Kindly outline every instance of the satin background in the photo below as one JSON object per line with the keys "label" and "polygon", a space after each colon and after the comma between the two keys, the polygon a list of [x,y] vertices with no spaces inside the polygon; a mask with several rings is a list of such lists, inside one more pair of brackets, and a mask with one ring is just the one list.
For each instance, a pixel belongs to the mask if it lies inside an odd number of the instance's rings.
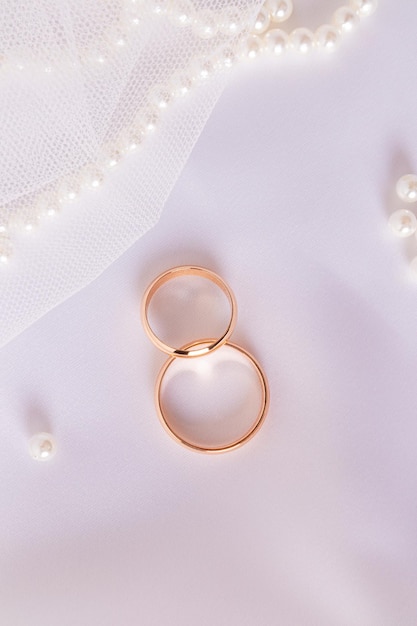
{"label": "satin background", "polygon": [[[163,211],[161,221],[93,283],[53,310],[1,350],[0,379],[2,452],[0,456],[0,623],[6,626],[157,626],[414,626],[417,622],[417,489],[415,372],[417,367],[417,284],[407,275],[407,263],[417,252],[417,242],[394,239],[386,228],[387,215],[400,205],[393,193],[398,176],[417,169],[416,3],[381,0],[379,9],[332,59],[257,63],[237,71],[217,105]],[[164,359],[146,338],[139,321],[139,302],[146,285],[159,272],[181,262],[207,265],[231,283],[241,308],[234,340],[253,352],[267,371],[271,387],[271,408],[263,429],[245,448],[223,456],[200,456],[178,446],[162,431],[153,406],[153,380]],[[27,438],[41,429],[54,433],[60,449],[51,463],[35,463],[27,453]]]}

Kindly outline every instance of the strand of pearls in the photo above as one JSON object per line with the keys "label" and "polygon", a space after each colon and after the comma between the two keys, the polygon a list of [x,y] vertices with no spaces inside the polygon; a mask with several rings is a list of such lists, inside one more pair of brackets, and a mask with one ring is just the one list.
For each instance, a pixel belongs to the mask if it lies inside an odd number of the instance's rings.
{"label": "strand of pearls", "polygon": [[76,200],[81,193],[96,190],[123,159],[138,151],[159,125],[163,114],[173,102],[183,97],[217,71],[232,67],[239,60],[255,58],[262,54],[280,56],[290,48],[303,55],[317,47],[327,51],[333,51],[344,33],[350,33],[361,18],[373,14],[377,5],[377,0],[350,0],[349,5],[336,10],[330,24],[321,25],[314,33],[306,28],[298,28],[288,33],[275,25],[284,23],[293,13],[292,0],[266,0],[257,17],[251,31],[245,33],[245,26],[241,19],[232,9],[221,15],[217,23],[214,14],[205,12],[198,15],[191,0],[152,0],[155,15],[168,16],[180,26],[193,28],[198,35],[204,38],[215,37],[219,32],[243,35],[236,37],[233,44],[221,43],[213,57],[196,59],[187,67],[173,75],[166,84],[156,85],[148,92],[145,104],[137,114],[131,125],[110,143],[103,147],[96,163],[86,163],[82,169],[39,194],[30,206],[23,205],[19,210],[10,211],[9,207],[0,208],[0,265],[7,265],[13,254],[13,240],[22,233],[32,233],[42,221],[55,217],[64,208]]}
{"label": "strand of pearls", "polygon": [[[208,10],[198,11],[191,0],[123,0],[120,14],[115,23],[104,33],[100,43],[94,44],[78,51],[83,65],[102,66],[116,53],[125,49],[146,19],[153,15],[169,19],[173,25],[180,27],[190,27],[196,36],[205,39],[237,35],[245,31],[251,30],[252,39],[247,42],[250,59],[261,51],[262,45],[252,38],[274,29],[276,25],[286,21],[293,14],[293,0],[265,0],[253,26],[248,23],[246,18],[235,6],[218,13]],[[350,32],[357,26],[360,18],[370,15],[376,10],[377,0],[349,0],[349,4],[336,10],[330,23],[320,26],[314,33],[306,27],[297,28],[286,36],[283,31],[271,33],[263,43],[276,54],[281,54],[284,49],[290,46],[302,53],[307,53],[316,46],[331,51],[336,47],[341,34]],[[56,61],[49,59],[44,61],[30,57],[23,57],[20,51],[4,51],[0,50],[0,75],[15,71],[32,73],[37,70],[51,76],[56,70]]]}
{"label": "strand of pearls", "polygon": [[349,34],[358,26],[360,19],[373,14],[377,7],[377,0],[350,0],[348,5],[340,7],[335,11],[329,23],[324,24],[318,27],[315,32],[305,27],[298,27],[290,32],[284,31],[280,25],[277,29],[276,25],[286,21],[292,15],[293,9],[292,0],[266,0],[257,18],[253,32],[245,42],[246,53],[249,58],[254,58],[265,52],[280,56],[289,49],[293,50],[301,54],[306,54],[317,49],[332,52],[337,48],[344,34]]}
{"label": "strand of pearls", "polygon": [[[123,51],[133,41],[134,37],[148,25],[147,20],[157,17],[167,18],[174,27],[192,27],[194,35],[202,39],[208,39],[218,36],[223,38],[233,36],[251,28],[246,15],[236,6],[231,6],[227,9],[218,13],[208,10],[198,12],[190,0],[122,0],[119,14],[112,25],[105,30],[100,38],[78,50],[79,59],[84,66],[98,67],[105,66],[114,55]],[[21,50],[2,50],[0,45],[0,76],[12,73],[21,73],[25,72],[29,75],[35,73],[43,72],[47,75],[53,75],[58,69],[63,70],[74,64],[69,60],[58,56],[52,59],[47,59],[25,55]]]}

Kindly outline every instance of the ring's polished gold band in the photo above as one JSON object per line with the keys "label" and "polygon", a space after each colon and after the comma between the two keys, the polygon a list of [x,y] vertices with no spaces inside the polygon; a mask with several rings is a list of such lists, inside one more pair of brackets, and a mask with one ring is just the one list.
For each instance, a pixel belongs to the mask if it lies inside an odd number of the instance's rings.
{"label": "ring's polished gold band", "polygon": [[[179,443],[192,450],[204,453],[212,454],[230,451],[241,446],[247,442],[255,435],[262,425],[267,414],[269,403],[269,390],[267,380],[265,374],[256,360],[252,355],[238,345],[225,341],[226,345],[236,350],[248,359],[253,366],[258,376],[262,391],[261,405],[256,419],[248,431],[246,432],[236,440],[224,445],[212,447],[207,447],[188,440],[176,433],[170,423],[163,406],[161,394],[162,384],[168,369],[175,360],[176,356],[171,356],[164,364],[157,378],[155,390],[155,402],[158,414],[163,426],[171,436]],[[184,348],[185,351],[196,350],[200,346],[213,345],[213,340],[207,339],[188,345]]]}
{"label": "ring's polished gold band", "polygon": [[[237,304],[234,295],[222,278],[213,272],[204,268],[196,266],[179,266],[166,271],[160,275],[150,284],[145,293],[142,302],[142,311],[141,309],[142,320],[145,330],[153,343],[162,351],[174,357],[198,357],[209,353],[218,348],[226,342],[233,332],[236,323],[237,315]],[[222,290],[229,300],[231,307],[231,314],[229,322],[225,331],[220,338],[212,340],[210,344],[199,348],[195,346],[202,345],[201,340],[197,343],[181,349],[171,347],[162,341],[156,336],[151,327],[148,318],[148,309],[153,296],[160,287],[173,278],[185,275],[193,275],[208,279],[218,286]]]}

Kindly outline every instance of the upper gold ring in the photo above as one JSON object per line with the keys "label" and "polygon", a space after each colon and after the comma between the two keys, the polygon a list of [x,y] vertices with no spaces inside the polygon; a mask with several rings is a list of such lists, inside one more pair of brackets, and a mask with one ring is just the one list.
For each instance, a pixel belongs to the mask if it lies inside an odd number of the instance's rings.
{"label": "upper gold ring", "polygon": [[[175,357],[198,357],[210,353],[226,343],[234,330],[237,318],[237,304],[232,291],[220,276],[205,268],[187,265],[185,266],[180,266],[167,270],[160,275],[150,284],[145,293],[142,302],[141,314],[143,325],[147,334],[151,340],[160,350],[169,355]],[[191,346],[179,348],[172,347],[165,343],[155,334],[150,325],[148,318],[148,309],[153,296],[159,288],[170,280],[177,277],[186,275],[193,275],[208,279],[220,288],[227,297],[231,307],[231,315],[225,332],[217,339],[202,347]]]}

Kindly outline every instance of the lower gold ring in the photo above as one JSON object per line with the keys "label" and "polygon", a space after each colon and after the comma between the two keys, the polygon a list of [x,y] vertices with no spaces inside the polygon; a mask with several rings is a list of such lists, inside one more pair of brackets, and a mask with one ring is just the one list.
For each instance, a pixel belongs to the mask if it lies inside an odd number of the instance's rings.
{"label": "lower gold ring", "polygon": [[[252,426],[241,436],[237,439],[227,444],[219,446],[207,447],[188,440],[174,431],[166,415],[163,407],[161,395],[162,384],[165,376],[172,363],[176,362],[176,357],[170,357],[163,366],[157,378],[155,390],[155,402],[158,415],[163,426],[170,436],[178,443],[194,451],[209,454],[213,454],[231,451],[247,443],[260,429],[266,417],[268,411],[270,398],[268,382],[264,373],[258,362],[251,354],[241,347],[228,341],[223,344],[236,350],[249,360],[256,372],[261,386],[262,395],[259,412]],[[214,341],[210,339],[206,339],[195,342],[184,347],[184,349],[198,348],[204,345],[210,344]]]}

